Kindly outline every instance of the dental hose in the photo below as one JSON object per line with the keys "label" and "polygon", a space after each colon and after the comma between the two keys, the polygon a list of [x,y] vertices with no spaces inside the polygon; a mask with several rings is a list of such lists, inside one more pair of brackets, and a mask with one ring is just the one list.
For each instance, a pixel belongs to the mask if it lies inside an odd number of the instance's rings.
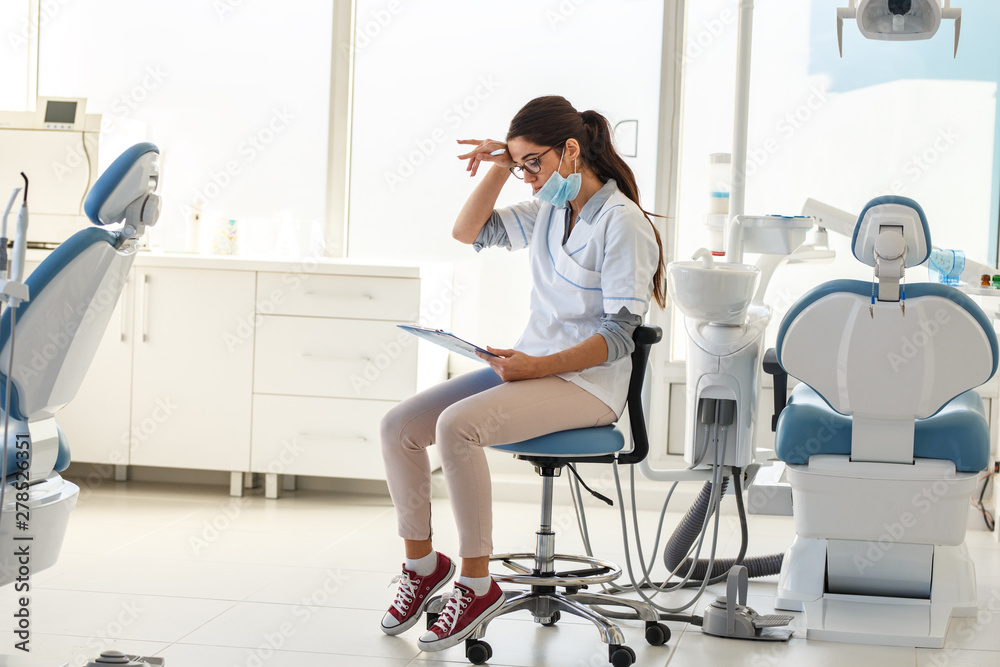
{"label": "dental hose", "polygon": [[[731,566],[739,564],[747,567],[749,578],[756,578],[780,573],[783,557],[782,553],[745,558],[748,539],[748,534],[740,478],[741,472],[734,477],[736,499],[741,519],[741,546],[739,554],[736,558],[716,559],[709,574],[708,561],[702,559],[693,562],[694,566],[692,580],[703,580],[707,573],[712,584],[721,582],[725,579]],[[708,508],[709,499],[713,489],[713,482],[706,482],[695,502],[681,521],[670,538],[664,551],[663,560],[669,571],[685,571],[692,566],[692,558],[685,558],[699,531],[699,527]],[[720,497],[725,494],[728,486],[728,478],[724,478],[719,493]]]}
{"label": "dental hose", "polygon": [[[710,517],[715,513],[716,537],[719,517],[718,507],[728,486],[728,478],[715,473],[712,481],[706,482],[697,499],[670,537],[664,551],[664,561],[672,574],[684,572],[684,577],[678,584],[665,588],[670,579],[661,583],[651,582],[642,554],[636,515],[636,539],[642,573],[642,584],[638,583],[634,577],[628,552],[626,558],[631,586],[605,585],[605,590],[611,594],[635,592],[658,611],[660,620],[688,622],[701,625],[701,616],[677,613],[695,603],[707,586],[725,581],[732,566],[738,564],[745,565],[751,578],[779,574],[784,554],[745,558],[748,542],[748,531],[746,511],[742,495],[742,469],[736,468],[733,477],[741,528],[741,546],[737,558],[715,559],[714,539],[709,559],[698,559]],[[654,595],[694,586],[700,588],[693,599],[679,609],[667,608],[656,603],[642,591],[652,589]],[[592,555],[585,517],[581,520],[582,501],[579,497],[579,487],[570,483],[574,488],[573,499],[588,555]],[[671,487],[661,512],[653,553],[657,551],[667,506],[676,486],[676,481]],[[633,620],[637,619],[636,614],[595,607],[596,611],[610,618]],[[631,471],[633,510],[635,506],[634,470]],[[687,558],[692,546],[696,546],[694,558]],[[714,488],[720,488],[720,493],[713,494]],[[706,580],[706,572],[711,572],[712,576]],[[623,498],[619,487],[619,502]]]}

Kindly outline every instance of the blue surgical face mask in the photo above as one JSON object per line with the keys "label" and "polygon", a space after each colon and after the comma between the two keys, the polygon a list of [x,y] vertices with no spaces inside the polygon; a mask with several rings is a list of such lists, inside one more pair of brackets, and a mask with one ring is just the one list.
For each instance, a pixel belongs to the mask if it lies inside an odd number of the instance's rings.
{"label": "blue surgical face mask", "polygon": [[579,194],[582,182],[581,173],[573,173],[566,179],[557,171],[561,165],[562,157],[561,155],[559,166],[551,175],[535,195],[539,200],[550,203],[554,207],[564,207]]}

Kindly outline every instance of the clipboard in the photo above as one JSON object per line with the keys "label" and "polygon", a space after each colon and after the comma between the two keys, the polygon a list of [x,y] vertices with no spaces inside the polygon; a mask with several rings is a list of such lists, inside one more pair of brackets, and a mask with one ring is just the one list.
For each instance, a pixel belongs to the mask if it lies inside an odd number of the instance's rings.
{"label": "clipboard", "polygon": [[443,330],[410,325],[397,325],[397,327],[456,353],[483,363],[487,363],[476,355],[477,351],[489,356],[499,356]]}

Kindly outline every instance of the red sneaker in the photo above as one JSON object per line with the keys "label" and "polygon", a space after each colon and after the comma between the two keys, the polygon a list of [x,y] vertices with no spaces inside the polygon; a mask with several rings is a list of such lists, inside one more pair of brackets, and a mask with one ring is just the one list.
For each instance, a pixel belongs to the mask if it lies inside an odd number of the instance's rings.
{"label": "red sneaker", "polygon": [[472,635],[480,624],[493,618],[501,609],[507,599],[496,582],[491,580],[490,590],[482,596],[476,596],[470,588],[456,582],[454,591],[446,604],[437,621],[418,641],[419,648],[424,651],[438,651],[457,645]]}
{"label": "red sneaker", "polygon": [[402,573],[393,579],[393,583],[399,582],[396,598],[382,620],[381,628],[387,635],[398,635],[413,626],[420,618],[433,594],[447,583],[456,574],[456,566],[445,554],[437,553],[437,566],[433,574],[419,577],[415,572],[403,568]]}

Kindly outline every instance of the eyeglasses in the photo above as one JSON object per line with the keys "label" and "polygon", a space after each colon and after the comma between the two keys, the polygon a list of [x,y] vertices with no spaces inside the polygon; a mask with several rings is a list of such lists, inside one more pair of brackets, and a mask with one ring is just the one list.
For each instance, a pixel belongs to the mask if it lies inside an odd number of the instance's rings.
{"label": "eyeglasses", "polygon": [[537,174],[541,171],[540,158],[550,151],[557,147],[553,146],[540,154],[524,161],[522,165],[514,165],[509,168],[510,172],[517,178],[523,180],[523,172],[527,172],[530,174]]}

